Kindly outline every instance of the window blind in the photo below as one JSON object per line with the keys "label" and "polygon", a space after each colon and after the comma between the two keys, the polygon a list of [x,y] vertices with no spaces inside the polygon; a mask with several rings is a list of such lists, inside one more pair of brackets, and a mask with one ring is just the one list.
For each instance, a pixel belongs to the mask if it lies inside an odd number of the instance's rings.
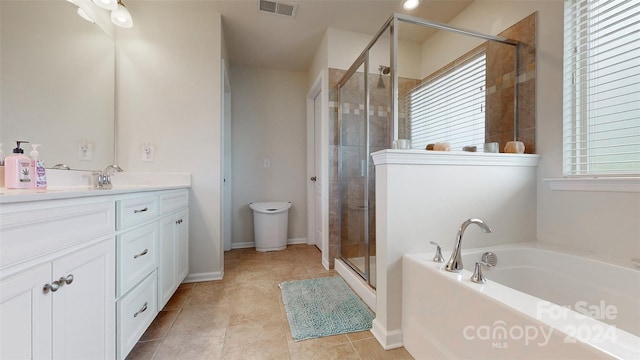
{"label": "window blind", "polygon": [[640,174],[640,2],[636,0],[565,0],[564,40],[563,159],[565,175],[619,175]]}
{"label": "window blind", "polygon": [[485,115],[486,79],[486,53],[482,51],[456,67],[447,70],[413,90],[406,98],[411,128],[411,140],[412,148],[424,149],[427,144],[439,142],[449,142],[452,150],[460,150],[465,146],[475,145],[481,148],[485,138]]}

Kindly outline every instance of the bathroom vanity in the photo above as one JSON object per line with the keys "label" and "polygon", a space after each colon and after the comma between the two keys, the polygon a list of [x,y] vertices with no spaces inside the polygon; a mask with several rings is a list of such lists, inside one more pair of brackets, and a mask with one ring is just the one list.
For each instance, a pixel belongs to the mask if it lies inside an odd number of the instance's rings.
{"label": "bathroom vanity", "polygon": [[188,183],[176,186],[117,186],[110,190],[92,190],[88,188],[51,188],[43,192],[27,191],[21,192],[5,191],[0,196],[0,358],[45,358],[124,359],[188,273],[189,240]]}

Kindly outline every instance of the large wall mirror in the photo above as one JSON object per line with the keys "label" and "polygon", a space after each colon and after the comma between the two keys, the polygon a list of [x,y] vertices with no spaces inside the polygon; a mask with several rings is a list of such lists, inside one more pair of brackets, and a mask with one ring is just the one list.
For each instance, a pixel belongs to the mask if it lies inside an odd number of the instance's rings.
{"label": "large wall mirror", "polygon": [[[0,138],[6,155],[15,147],[15,140],[24,140],[43,145],[39,150],[47,168],[61,163],[77,170],[88,170],[101,169],[114,162],[114,127],[115,47],[113,39],[97,24],[86,21],[76,14],[76,6],[65,0],[39,0],[35,1],[11,0],[1,0],[0,5]],[[26,143],[23,150],[27,156],[32,148]]]}

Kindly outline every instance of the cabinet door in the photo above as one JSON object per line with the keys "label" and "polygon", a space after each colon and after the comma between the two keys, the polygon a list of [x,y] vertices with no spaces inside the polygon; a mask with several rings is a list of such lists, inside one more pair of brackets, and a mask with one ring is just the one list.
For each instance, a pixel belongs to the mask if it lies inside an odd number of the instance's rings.
{"label": "cabinet door", "polygon": [[176,287],[176,254],[175,237],[177,221],[175,216],[171,215],[160,220],[160,258],[158,266],[159,272],[158,291],[159,295],[158,300],[158,309],[161,310],[173,294]]}
{"label": "cabinet door", "polygon": [[53,279],[58,279],[62,285],[53,295],[53,357],[57,359],[94,359],[107,358],[111,359],[115,357],[115,240],[111,238],[89,247],[76,251],[54,261],[52,268]]}
{"label": "cabinet door", "polygon": [[177,213],[176,238],[176,285],[179,285],[185,278],[188,274],[189,270],[189,222],[188,220],[189,216],[188,209],[186,209]]}
{"label": "cabinet door", "polygon": [[0,359],[42,359],[51,358],[51,307],[53,292],[43,290],[43,286],[51,282],[51,263],[46,263],[13,276],[0,282]]}

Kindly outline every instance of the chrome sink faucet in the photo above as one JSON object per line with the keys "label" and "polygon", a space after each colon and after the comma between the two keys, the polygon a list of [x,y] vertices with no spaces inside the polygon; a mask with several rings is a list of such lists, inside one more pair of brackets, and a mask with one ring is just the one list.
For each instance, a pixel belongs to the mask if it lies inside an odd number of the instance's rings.
{"label": "chrome sink faucet", "polygon": [[460,272],[463,268],[463,264],[461,256],[462,237],[467,227],[471,224],[475,224],[479,226],[484,233],[490,233],[493,231],[482,220],[478,219],[468,219],[461,225],[458,231],[457,237],[451,257],[445,267],[446,270],[450,272]]}
{"label": "chrome sink faucet", "polygon": [[107,190],[112,188],[111,175],[117,172],[125,171],[117,165],[113,164],[115,165],[110,165],[106,167],[103,171],[94,172],[95,177],[95,183],[94,187],[97,189],[103,189]]}

